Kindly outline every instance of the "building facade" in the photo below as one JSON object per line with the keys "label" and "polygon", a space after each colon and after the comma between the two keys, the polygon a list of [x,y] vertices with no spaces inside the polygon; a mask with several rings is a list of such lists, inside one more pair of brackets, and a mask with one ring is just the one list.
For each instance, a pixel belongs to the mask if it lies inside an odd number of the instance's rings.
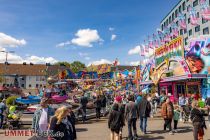
{"label": "building facade", "polygon": [[43,64],[29,64],[23,63],[25,64],[0,64],[0,75],[1,79],[0,81],[0,85],[6,85],[7,87],[12,86],[16,86],[20,87],[24,89],[34,89],[40,87],[42,87],[47,84],[47,79],[49,76],[53,76],[58,75],[58,73],[64,70],[68,69],[68,68],[64,66]]}
{"label": "building facade", "polygon": [[[179,32],[179,35],[183,36],[184,41],[184,45],[188,45],[189,39],[192,38],[196,37],[200,35],[205,35],[210,34],[210,21],[203,19],[201,14],[200,11],[201,7],[200,4],[200,0],[180,0],[178,4],[171,10],[161,22],[161,29],[163,32],[166,27],[170,29],[170,32],[172,32],[171,25],[173,22],[177,24]],[[198,19],[197,25],[193,25],[191,24],[189,8],[191,5],[195,10],[197,12],[196,15]],[[185,16],[186,24],[187,25],[186,29],[181,29],[178,24],[179,24],[178,18],[180,12],[181,13]],[[208,3],[210,6],[210,0],[206,0]]]}

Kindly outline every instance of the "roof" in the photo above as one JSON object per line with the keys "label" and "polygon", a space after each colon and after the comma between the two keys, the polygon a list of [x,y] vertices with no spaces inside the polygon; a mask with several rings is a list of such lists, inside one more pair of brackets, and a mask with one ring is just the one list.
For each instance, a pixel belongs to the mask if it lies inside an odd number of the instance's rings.
{"label": "roof", "polygon": [[161,24],[171,12],[182,2],[182,0],[180,0],[170,11],[169,13],[168,11],[168,14],[161,20]]}
{"label": "roof", "polygon": [[[64,66],[55,65],[49,66],[44,65],[46,64],[32,64],[34,65],[26,64],[27,65],[19,64],[13,64],[5,65],[4,63],[0,63],[0,75],[14,75],[29,76],[46,76],[46,74],[49,76],[55,75],[57,74],[59,70],[64,70],[68,68]],[[5,73],[6,70],[6,74]]]}
{"label": "roof", "polygon": [[137,70],[138,66],[114,66],[110,68],[112,69],[111,70],[112,72],[118,70],[118,71],[122,71],[126,70],[131,71],[135,69],[136,68]]}

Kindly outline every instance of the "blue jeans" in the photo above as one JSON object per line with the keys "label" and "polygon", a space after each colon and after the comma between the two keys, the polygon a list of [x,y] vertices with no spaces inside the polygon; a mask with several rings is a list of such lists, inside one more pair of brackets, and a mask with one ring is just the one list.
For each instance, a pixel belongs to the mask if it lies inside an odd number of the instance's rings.
{"label": "blue jeans", "polygon": [[2,128],[4,116],[3,114],[0,114],[0,130]]}
{"label": "blue jeans", "polygon": [[[136,122],[137,119],[135,118],[131,118],[133,119],[128,119],[128,138],[129,140],[133,139],[133,135],[134,132],[134,136],[136,136],[137,135]],[[132,134],[132,127],[133,128],[133,132]]]}
{"label": "blue jeans", "polygon": [[142,132],[146,133],[147,121],[147,117],[140,117],[140,128]]}

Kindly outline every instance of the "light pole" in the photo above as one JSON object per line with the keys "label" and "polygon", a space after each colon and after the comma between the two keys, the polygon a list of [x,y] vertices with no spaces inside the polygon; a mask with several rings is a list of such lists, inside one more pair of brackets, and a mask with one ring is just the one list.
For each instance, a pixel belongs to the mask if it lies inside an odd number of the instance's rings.
{"label": "light pole", "polygon": [[5,69],[4,74],[4,82],[6,85],[6,71],[7,67],[6,67],[8,64],[8,54],[11,53],[16,53],[13,51],[0,51],[1,52],[6,54],[6,58],[4,68]]}

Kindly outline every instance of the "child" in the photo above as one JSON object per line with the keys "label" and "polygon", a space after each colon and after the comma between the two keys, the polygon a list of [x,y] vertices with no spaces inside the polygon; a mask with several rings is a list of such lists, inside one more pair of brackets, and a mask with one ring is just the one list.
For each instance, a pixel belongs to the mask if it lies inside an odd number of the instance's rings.
{"label": "child", "polygon": [[174,132],[177,132],[177,128],[178,122],[180,115],[179,107],[177,106],[175,106],[174,110],[174,114],[173,118],[174,122]]}

